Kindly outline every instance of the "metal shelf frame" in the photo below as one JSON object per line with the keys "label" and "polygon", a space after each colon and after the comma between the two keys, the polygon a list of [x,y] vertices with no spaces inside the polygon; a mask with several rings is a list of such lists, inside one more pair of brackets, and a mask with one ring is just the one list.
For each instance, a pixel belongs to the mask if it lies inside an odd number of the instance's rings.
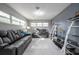
{"label": "metal shelf frame", "polygon": [[65,52],[66,47],[69,34],[72,28],[74,28],[79,27],[79,26],[73,26],[73,24],[77,21],[79,21],[79,17],[74,17],[67,19],[72,22],[71,23],[69,27],[68,28],[65,39],[64,45],[62,49],[62,50],[64,53],[65,55],[66,50]]}

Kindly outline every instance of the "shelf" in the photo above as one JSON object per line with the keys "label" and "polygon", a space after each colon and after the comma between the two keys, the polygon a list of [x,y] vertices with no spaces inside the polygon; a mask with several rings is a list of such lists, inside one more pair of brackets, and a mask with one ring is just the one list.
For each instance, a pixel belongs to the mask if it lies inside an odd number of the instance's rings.
{"label": "shelf", "polygon": [[70,45],[74,47],[74,48],[78,48],[79,50],[79,47],[75,45],[68,43]]}
{"label": "shelf", "polygon": [[74,53],[73,53],[67,49],[66,48],[66,53],[68,53],[74,55]]}
{"label": "shelf", "polygon": [[71,36],[79,37],[78,35],[73,35]]}
{"label": "shelf", "polygon": [[72,21],[77,20],[79,19],[79,17],[75,17],[77,16],[73,17],[72,17],[68,19],[68,20]]}
{"label": "shelf", "polygon": [[[66,47],[66,53],[75,55],[79,55],[79,51],[78,53],[79,47],[72,44],[67,45],[70,47]],[[75,49],[78,49],[76,52]]]}
{"label": "shelf", "polygon": [[79,27],[79,26],[72,26],[72,27],[76,28],[74,27]]}

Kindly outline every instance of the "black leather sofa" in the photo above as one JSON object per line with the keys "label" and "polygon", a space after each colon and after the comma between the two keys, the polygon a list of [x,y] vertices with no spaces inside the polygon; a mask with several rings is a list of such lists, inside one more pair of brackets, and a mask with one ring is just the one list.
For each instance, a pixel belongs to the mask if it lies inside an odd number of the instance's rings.
{"label": "black leather sofa", "polygon": [[31,41],[32,41],[32,38],[31,34],[27,34],[29,35],[25,34],[24,33],[26,32],[21,33],[23,32],[21,30],[17,30],[13,31],[14,30],[3,31],[5,30],[0,30],[0,55],[19,55],[23,54],[23,53],[28,46]]}

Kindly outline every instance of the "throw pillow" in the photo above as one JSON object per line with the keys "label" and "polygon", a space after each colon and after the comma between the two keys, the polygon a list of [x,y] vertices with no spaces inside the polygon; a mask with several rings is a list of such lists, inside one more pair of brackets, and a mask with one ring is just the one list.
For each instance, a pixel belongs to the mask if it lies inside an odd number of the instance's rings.
{"label": "throw pillow", "polygon": [[0,44],[3,44],[3,41],[1,37],[0,38]]}
{"label": "throw pillow", "polygon": [[3,43],[11,43],[11,40],[7,37],[3,37],[2,40],[3,38]]}

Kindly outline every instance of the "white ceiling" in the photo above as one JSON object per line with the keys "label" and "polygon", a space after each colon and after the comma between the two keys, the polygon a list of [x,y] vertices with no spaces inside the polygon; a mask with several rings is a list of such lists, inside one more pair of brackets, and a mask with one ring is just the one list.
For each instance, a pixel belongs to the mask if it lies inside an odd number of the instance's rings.
{"label": "white ceiling", "polygon": [[[9,3],[8,5],[10,6],[18,12],[25,17],[30,20],[50,20],[60,13],[61,12],[68,6],[71,4],[67,3]],[[41,8],[39,9],[45,12],[46,13],[42,16],[36,16],[33,14],[36,9],[37,5],[38,6]]]}

